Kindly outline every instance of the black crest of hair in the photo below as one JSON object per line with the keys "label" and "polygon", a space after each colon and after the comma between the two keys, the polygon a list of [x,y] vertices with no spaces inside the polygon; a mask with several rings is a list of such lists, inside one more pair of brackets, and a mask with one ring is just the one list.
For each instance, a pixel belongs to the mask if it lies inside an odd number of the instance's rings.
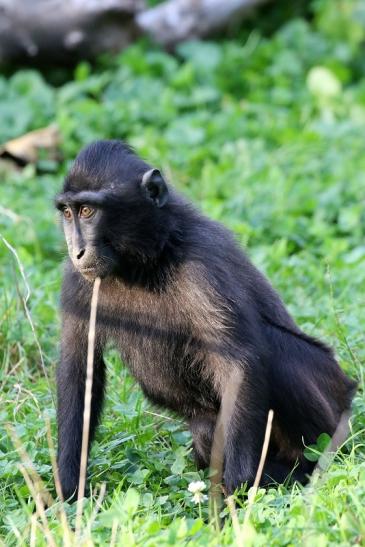
{"label": "black crest of hair", "polygon": [[283,481],[289,476],[304,483],[315,465],[304,458],[303,447],[315,443],[321,432],[333,435],[342,415],[350,409],[356,384],[343,373],[330,347],[300,330],[289,314],[275,290],[249,260],[232,235],[224,226],[207,218],[166,182],[160,171],[145,162],[127,145],[117,141],[98,141],[85,148],[77,157],[56,200],[56,205],[63,215],[63,225],[69,253],[65,266],[61,301],[62,315],[61,357],[57,374],[58,396],[58,464],[64,497],[70,498],[76,494],[79,477],[90,306],[93,281],[98,276],[102,278],[98,303],[91,417],[91,441],[101,413],[106,379],[103,351],[107,343],[113,343],[150,401],[173,411],[183,417],[191,430],[196,461],[199,467],[209,467],[213,437],[218,416],[231,379],[236,378],[237,395],[225,425],[223,482],[230,493],[244,483],[253,484],[258,466],[269,408],[274,410],[273,430],[262,480],[262,485]]}

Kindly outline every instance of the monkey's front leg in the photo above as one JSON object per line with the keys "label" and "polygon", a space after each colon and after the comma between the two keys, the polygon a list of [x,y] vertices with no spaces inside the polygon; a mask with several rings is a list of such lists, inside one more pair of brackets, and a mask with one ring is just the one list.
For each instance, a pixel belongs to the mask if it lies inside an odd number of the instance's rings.
{"label": "monkey's front leg", "polygon": [[[69,316],[64,320],[62,336],[61,359],[57,372],[58,420],[58,463],[60,479],[63,494],[66,499],[70,498],[75,499],[79,480],[81,449],[82,441],[87,352],[87,324],[79,320],[74,320]],[[96,345],[94,356],[94,368],[92,394],[89,444],[91,442],[102,406],[105,378],[105,367],[100,346]]]}

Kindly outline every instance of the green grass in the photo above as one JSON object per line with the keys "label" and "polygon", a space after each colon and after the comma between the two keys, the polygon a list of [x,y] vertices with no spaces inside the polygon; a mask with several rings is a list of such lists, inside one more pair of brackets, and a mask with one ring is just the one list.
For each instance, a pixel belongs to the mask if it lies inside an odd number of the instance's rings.
{"label": "green grass", "polygon": [[[0,141],[11,139],[29,130],[55,122],[61,130],[63,162],[57,163],[43,157],[38,172],[31,165],[22,170],[0,163],[0,233],[17,250],[32,292],[28,304],[45,360],[50,386],[44,376],[37,346],[21,300],[26,288],[11,251],[0,241],[0,536],[6,545],[28,544],[33,533],[36,545],[47,545],[43,529],[34,525],[34,501],[18,467],[20,459],[6,424],[11,424],[49,490],[54,493],[46,420],[49,416],[55,439],[54,374],[57,360],[59,328],[58,303],[64,244],[52,202],[68,165],[81,146],[97,138],[126,138],[147,160],[163,169],[169,178],[206,213],[232,229],[256,265],[268,275],[302,328],[333,345],[344,370],[360,382],[354,405],[351,438],[323,476],[305,488],[260,490],[253,506],[247,545],[336,545],[365,544],[365,404],[364,400],[365,248],[365,58],[362,43],[365,37],[364,10],[360,2],[344,0],[316,2],[314,21],[292,20],[268,38],[254,32],[235,40],[181,45],[175,58],[141,42],[113,59],[101,59],[93,69],[85,63],[78,66],[72,79],[55,89],[37,72],[24,69],[7,78],[0,77]],[[89,532],[95,545],[108,545],[114,533],[119,545],[228,545],[237,541],[229,513],[220,534],[208,521],[208,505],[195,506],[187,489],[190,481],[208,478],[195,470],[191,454],[191,440],[184,423],[165,411],[151,407],[113,351],[108,355],[109,383],[104,417],[91,453],[90,474],[93,487],[105,482],[107,491]],[[49,526],[56,542],[61,545],[63,532],[57,507],[46,510]],[[85,524],[95,506],[95,497],[85,503]],[[246,504],[237,499],[238,519],[243,522]],[[66,506],[70,523],[76,508]]]}

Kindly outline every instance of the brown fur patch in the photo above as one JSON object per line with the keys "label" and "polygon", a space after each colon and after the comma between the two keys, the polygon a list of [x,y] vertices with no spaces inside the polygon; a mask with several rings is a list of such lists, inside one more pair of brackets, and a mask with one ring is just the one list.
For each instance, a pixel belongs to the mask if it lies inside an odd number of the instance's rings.
{"label": "brown fur patch", "polygon": [[206,351],[204,357],[203,374],[207,380],[211,381],[217,393],[222,397],[230,374],[238,365],[224,351],[223,345],[225,338],[229,336],[229,331],[231,327],[229,315],[230,310],[207,280],[204,269],[195,264],[190,263],[182,267],[175,282],[172,291],[176,306],[187,322],[191,326],[194,338],[201,340]]}
{"label": "brown fur patch", "polygon": [[[185,263],[167,282],[164,291],[149,291],[137,286],[128,286],[117,280],[112,280],[114,302],[104,301],[102,291],[100,298],[100,308],[113,315],[113,306],[118,310],[116,333],[120,340],[120,328],[118,322],[129,321],[131,325],[125,332],[129,342],[133,338],[135,343],[124,344],[129,348],[128,355],[123,356],[128,364],[130,364],[138,379],[137,369],[149,367],[155,386],[159,381],[161,370],[160,362],[173,361],[180,357],[184,360],[184,352],[189,353],[191,367],[200,366],[199,371],[207,381],[211,382],[217,394],[222,397],[230,372],[235,368],[242,368],[242,364],[235,362],[227,353],[224,347],[224,342],[229,340],[230,322],[229,309],[210,284],[203,267],[193,263]],[[183,348],[181,356],[167,353],[173,350],[173,343],[169,349],[165,343],[159,348],[158,340],[168,337],[171,331],[171,337],[178,333],[187,334],[192,343]],[[165,377],[161,379],[165,386],[169,380]],[[176,369],[180,365],[176,361]],[[194,341],[199,343],[194,345]]]}

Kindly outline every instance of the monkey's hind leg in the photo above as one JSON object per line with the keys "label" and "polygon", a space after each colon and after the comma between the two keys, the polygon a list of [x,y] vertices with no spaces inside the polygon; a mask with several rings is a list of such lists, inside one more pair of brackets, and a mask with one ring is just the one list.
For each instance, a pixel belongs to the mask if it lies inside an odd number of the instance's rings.
{"label": "monkey's hind leg", "polygon": [[267,384],[265,376],[261,371],[257,374],[255,370],[247,367],[244,374],[244,379],[239,386],[237,395],[229,421],[225,426],[224,473],[224,484],[229,494],[246,482],[249,487],[253,484],[259,464],[265,432],[269,408],[269,401]]}

